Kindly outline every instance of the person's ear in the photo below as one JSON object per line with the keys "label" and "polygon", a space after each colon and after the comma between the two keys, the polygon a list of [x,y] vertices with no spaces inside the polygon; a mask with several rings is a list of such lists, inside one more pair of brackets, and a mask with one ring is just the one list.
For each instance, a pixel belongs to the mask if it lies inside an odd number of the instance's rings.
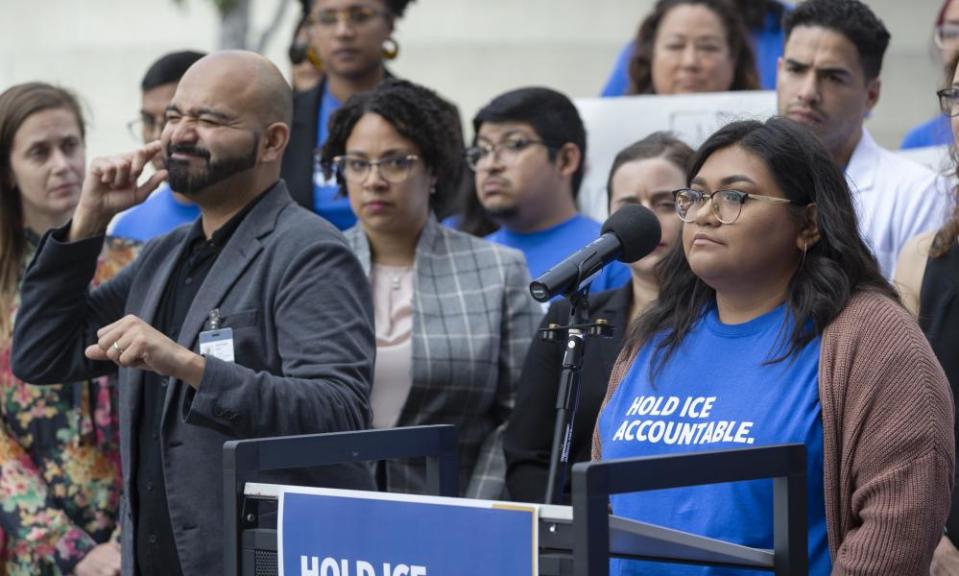
{"label": "person's ear", "polygon": [[276,122],[268,126],[263,132],[261,161],[265,162],[280,161],[282,157],[289,140],[290,130],[287,124],[280,122]]}
{"label": "person's ear", "polygon": [[866,88],[867,92],[866,110],[871,111],[879,101],[881,89],[881,82],[879,77],[877,77],[867,82]]}
{"label": "person's ear", "polygon": [[557,158],[556,163],[561,175],[565,177],[571,177],[579,168],[583,160],[580,148],[575,143],[567,142],[557,152]]}
{"label": "person's ear", "polygon": [[805,252],[813,247],[821,238],[820,231],[818,225],[818,208],[816,203],[811,203],[803,208],[804,213],[802,219],[802,224],[796,239],[796,248],[802,252]]}

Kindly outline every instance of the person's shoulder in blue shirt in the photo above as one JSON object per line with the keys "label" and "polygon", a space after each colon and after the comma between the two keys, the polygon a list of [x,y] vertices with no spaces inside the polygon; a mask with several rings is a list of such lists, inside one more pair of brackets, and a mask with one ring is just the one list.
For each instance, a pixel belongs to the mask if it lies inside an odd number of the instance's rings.
{"label": "person's shoulder in blue shirt", "polygon": [[119,216],[117,222],[112,231],[111,236],[133,239],[144,242],[173,230],[181,225],[193,222],[200,214],[199,208],[191,202],[184,203],[177,199],[168,185],[164,183],[141,204],[130,209]]}
{"label": "person's shoulder in blue shirt", "polygon": [[907,149],[934,146],[951,145],[954,141],[954,136],[951,128],[950,119],[944,115],[940,114],[935,117],[915,127],[909,131],[903,139],[900,148]]}
{"label": "person's shoulder in blue shirt", "polygon": [[[598,238],[601,232],[601,224],[581,214],[576,214],[572,218],[547,229],[529,233],[520,233],[511,231],[504,227],[485,237],[488,240],[514,248],[524,253],[531,278],[536,278],[590,242]],[[596,292],[621,287],[630,280],[630,273],[627,266],[619,262],[614,262],[605,267],[592,282],[590,290]]]}

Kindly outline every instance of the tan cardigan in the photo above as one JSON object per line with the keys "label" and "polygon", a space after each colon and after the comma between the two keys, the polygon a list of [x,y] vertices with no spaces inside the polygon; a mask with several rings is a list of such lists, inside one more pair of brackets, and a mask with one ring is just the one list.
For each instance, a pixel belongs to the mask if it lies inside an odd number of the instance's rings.
{"label": "tan cardigan", "polygon": [[[928,576],[932,554],[940,538],[949,508],[954,472],[953,402],[945,375],[920,329],[904,308],[884,296],[860,292],[825,330],[821,340],[819,381],[824,440],[824,484],[827,530],[834,575]],[[624,376],[633,359],[623,351],[613,369],[604,407]],[[601,441],[594,429],[593,459],[601,458]]]}

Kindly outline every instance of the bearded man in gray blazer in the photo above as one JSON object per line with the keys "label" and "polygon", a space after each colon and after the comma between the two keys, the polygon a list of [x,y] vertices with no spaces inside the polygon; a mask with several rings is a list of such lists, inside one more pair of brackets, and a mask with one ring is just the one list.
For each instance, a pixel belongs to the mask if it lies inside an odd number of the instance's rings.
{"label": "bearded man in gray blazer", "polygon": [[[45,235],[24,278],[12,356],[13,371],[20,379],[39,384],[78,380],[118,371],[124,503],[122,522],[123,574],[186,574],[207,576],[222,573],[222,444],[229,439],[363,429],[369,426],[369,386],[375,349],[371,297],[363,271],[341,235],[331,225],[295,204],[279,177],[281,159],[289,137],[291,94],[281,74],[271,62],[253,53],[223,52],[205,57],[187,70],[168,109],[162,139],[129,154],[93,160],[72,222]],[[201,219],[146,244],[138,259],[113,280],[90,292],[89,287],[108,222],[115,214],[142,201],[164,178],[200,205]],[[373,487],[367,467],[343,466],[279,477],[275,481],[363,488]],[[164,151],[166,167],[138,186],[137,179],[150,159]]]}

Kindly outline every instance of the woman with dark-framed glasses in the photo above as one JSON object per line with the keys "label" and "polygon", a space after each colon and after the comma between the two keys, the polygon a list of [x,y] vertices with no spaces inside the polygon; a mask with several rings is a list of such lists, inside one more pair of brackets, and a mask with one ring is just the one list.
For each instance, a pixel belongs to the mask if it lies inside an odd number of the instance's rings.
{"label": "woman with dark-framed glasses", "polygon": [[[937,15],[932,38],[938,62],[945,68],[944,83],[948,89],[951,83],[955,66],[954,59],[959,53],[959,0],[943,0]],[[950,127],[948,115],[939,114],[933,118],[914,127],[906,134],[901,143],[901,148],[905,149],[932,146],[948,145],[954,142],[953,132]]]}
{"label": "woman with dark-framed glasses", "polygon": [[[906,307],[915,315],[943,367],[950,384],[954,402],[959,396],[959,299],[959,187],[953,180],[953,210],[947,220],[939,229],[918,235],[905,244],[899,256],[894,282]],[[933,558],[932,576],[953,576],[959,573],[959,498],[953,497],[950,505],[946,528]],[[953,133],[959,133],[959,75],[952,77],[951,86],[937,92],[943,112],[949,119]],[[952,170],[959,168],[959,152],[952,146]],[[953,67],[959,58],[958,53],[953,58]],[[959,444],[959,428],[956,428],[956,439]]]}
{"label": "woman with dark-framed glasses", "polygon": [[[683,223],[682,240],[661,264],[660,299],[631,326],[612,376],[594,436],[594,457],[610,459],[800,442],[807,448],[809,574],[926,575],[945,520],[954,473],[953,407],[945,377],[921,331],[901,304],[857,230],[854,207],[846,181],[817,137],[788,119],[774,118],[764,123],[748,121],[729,124],[708,139],[693,158],[687,188],[676,191],[676,209]],[[772,548],[772,482],[755,480],[612,497],[613,513],[758,548]],[[670,565],[669,574],[746,574],[738,570]],[[658,573],[648,565],[623,561],[614,564],[612,574]]]}
{"label": "woman with dark-framed glasses", "polygon": [[[330,136],[322,152],[323,166],[336,178],[359,220],[345,235],[372,282],[377,352],[371,396],[374,428],[447,423],[458,426],[461,495],[496,499],[502,496],[505,470],[501,433],[513,407],[515,387],[526,351],[540,315],[540,308],[530,296],[525,261],[519,252],[441,226],[432,213],[432,206],[457,187],[465,152],[452,121],[443,114],[443,101],[432,91],[405,81],[387,79],[374,90],[352,97],[331,119]],[[380,474],[381,485],[392,491],[417,492],[425,491],[425,465],[421,461],[387,463]]]}

